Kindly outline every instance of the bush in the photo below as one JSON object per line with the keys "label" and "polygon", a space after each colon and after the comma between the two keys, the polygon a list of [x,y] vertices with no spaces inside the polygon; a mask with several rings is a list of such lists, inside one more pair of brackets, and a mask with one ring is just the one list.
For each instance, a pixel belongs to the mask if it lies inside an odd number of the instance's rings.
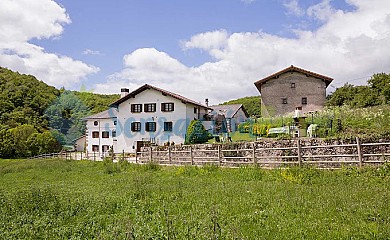
{"label": "bush", "polygon": [[211,134],[207,131],[200,120],[192,120],[189,126],[188,127],[186,135],[185,144],[193,144],[204,143],[208,141],[208,140],[212,138]]}

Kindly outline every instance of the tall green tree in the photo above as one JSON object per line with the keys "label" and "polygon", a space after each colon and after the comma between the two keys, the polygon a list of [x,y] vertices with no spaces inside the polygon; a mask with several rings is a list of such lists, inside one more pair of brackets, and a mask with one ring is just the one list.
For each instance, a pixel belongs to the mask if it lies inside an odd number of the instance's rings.
{"label": "tall green tree", "polygon": [[63,93],[46,109],[45,114],[49,120],[49,126],[59,132],[64,136],[65,141],[60,144],[71,144],[72,140],[85,134],[85,124],[82,119],[90,114],[90,111],[87,107],[73,92],[69,91],[63,91]]}
{"label": "tall green tree", "polygon": [[383,73],[379,73],[373,75],[368,82],[369,85],[374,92],[379,96],[380,96],[380,100],[382,104],[389,104],[390,102],[390,74]]}

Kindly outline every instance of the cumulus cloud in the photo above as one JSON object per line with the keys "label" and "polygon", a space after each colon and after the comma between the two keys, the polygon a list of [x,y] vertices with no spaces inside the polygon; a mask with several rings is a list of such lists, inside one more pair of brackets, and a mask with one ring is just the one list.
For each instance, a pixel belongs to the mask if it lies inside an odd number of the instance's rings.
{"label": "cumulus cloud", "polygon": [[16,1],[10,0],[2,0],[0,3],[0,66],[7,67],[15,71],[34,75],[41,80],[55,86],[68,86],[79,81],[87,75],[99,71],[97,67],[88,65],[80,61],[74,60],[69,57],[47,52],[41,47],[28,42],[32,39],[40,39],[59,38],[63,31],[63,25],[72,23],[64,8],[60,6],[55,2],[50,0],[20,0]]}
{"label": "cumulus cloud", "polygon": [[263,32],[248,32],[228,33],[225,29],[197,34],[181,44],[184,49],[199,49],[214,57],[214,62],[208,62],[196,67],[188,67],[165,53],[152,48],[148,49],[139,49],[125,56],[123,70],[110,76],[107,83],[97,85],[95,90],[106,93],[108,89],[119,89],[127,86],[133,89],[145,83],[149,83],[183,95],[198,101],[209,98],[211,105],[231,99],[259,94],[253,84],[257,80],[292,65],[332,77],[336,80],[331,85],[342,86],[346,81],[356,84],[363,84],[367,81],[361,76],[369,76],[376,72],[390,72],[390,62],[387,58],[390,54],[390,2],[379,0],[349,0],[355,7],[355,11],[345,12],[334,9],[330,6],[328,1],[322,1],[323,5],[313,6],[310,11],[318,18],[323,19],[324,23],[317,29],[312,31],[295,30],[297,36],[293,38],[282,37]]}

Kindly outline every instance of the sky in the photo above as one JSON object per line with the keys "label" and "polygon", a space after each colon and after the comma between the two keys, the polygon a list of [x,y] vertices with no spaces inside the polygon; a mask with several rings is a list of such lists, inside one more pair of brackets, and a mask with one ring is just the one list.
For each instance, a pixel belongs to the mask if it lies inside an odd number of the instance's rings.
{"label": "sky", "polygon": [[328,88],[328,93],[345,84],[364,85],[373,73],[390,73],[390,0],[163,0],[81,0],[0,0],[0,66],[22,73],[32,75],[52,86],[75,90],[86,89],[98,93],[120,93],[121,87],[133,90],[147,83],[201,102],[207,97],[212,105],[236,98],[259,95],[254,82],[292,65],[334,78],[333,82]]}

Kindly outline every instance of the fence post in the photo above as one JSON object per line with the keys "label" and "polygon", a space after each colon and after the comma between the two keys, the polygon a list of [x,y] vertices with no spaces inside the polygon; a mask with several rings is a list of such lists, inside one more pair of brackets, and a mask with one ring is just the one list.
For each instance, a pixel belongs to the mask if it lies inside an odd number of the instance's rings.
{"label": "fence post", "polygon": [[222,165],[222,161],[221,150],[221,145],[218,145],[218,156],[219,164]]}
{"label": "fence post", "polygon": [[96,154],[95,156],[96,152],[94,150],[93,155],[93,160],[96,161]]}
{"label": "fence post", "polygon": [[136,148],[135,155],[135,162],[137,165],[138,161],[138,152]]}
{"label": "fence post", "polygon": [[253,163],[256,165],[257,165],[256,157],[255,152],[256,154],[256,144],[254,143],[252,143],[252,149],[253,147],[252,152]]}
{"label": "fence post", "polygon": [[153,153],[152,146],[150,146],[150,162],[152,162],[153,161],[152,154]]}
{"label": "fence post", "polygon": [[168,157],[170,164],[171,162],[171,148],[172,147],[168,146]]}
{"label": "fence post", "polygon": [[359,163],[359,167],[362,167],[363,163],[363,155],[361,149],[361,145],[360,140],[357,136],[356,138],[356,141],[358,156]]}
{"label": "fence post", "polygon": [[193,152],[192,145],[190,145],[190,151],[191,165],[194,165],[194,161]]}
{"label": "fence post", "polygon": [[298,139],[297,144],[297,148],[298,160],[298,164],[300,168],[302,165],[302,158],[301,145],[301,141],[302,140]]}

